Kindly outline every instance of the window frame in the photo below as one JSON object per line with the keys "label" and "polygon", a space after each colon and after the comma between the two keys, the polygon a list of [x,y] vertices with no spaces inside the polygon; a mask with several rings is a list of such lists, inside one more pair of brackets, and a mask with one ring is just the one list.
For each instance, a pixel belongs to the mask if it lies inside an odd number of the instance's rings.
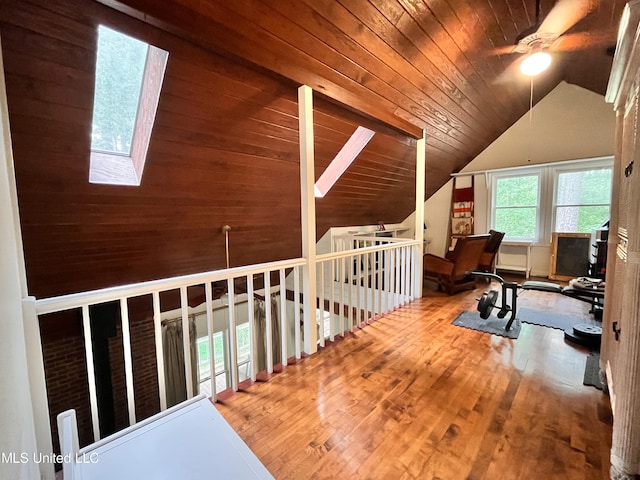
{"label": "window frame", "polygon": [[[531,166],[521,166],[485,171],[488,179],[486,184],[489,190],[487,198],[487,206],[490,213],[486,216],[487,230],[495,227],[495,212],[497,179],[516,176],[527,176],[534,172],[539,172],[540,176],[538,205],[536,238],[523,240],[537,245],[551,245],[552,234],[555,227],[557,200],[557,180],[559,174],[575,171],[584,171],[608,168],[612,169],[612,185],[614,180],[614,156],[604,156],[602,157],[576,160],[562,161]],[[503,243],[523,241],[514,237],[504,238]]]}
{"label": "window frame", "polygon": [[[222,342],[222,363],[214,363],[216,384],[219,384],[218,377],[224,376],[223,384],[227,387],[230,383],[230,369],[229,328],[224,329],[213,333],[213,343],[215,348],[216,338]],[[251,337],[250,333],[249,322],[244,322],[236,325],[236,350],[238,365],[238,369],[243,366],[251,363]],[[196,347],[198,363],[198,383],[201,384],[211,380],[210,362],[209,359],[200,362],[200,347],[205,345],[209,356],[213,353],[209,351],[208,336],[204,335],[196,339]],[[245,345],[239,345],[241,332],[245,331],[247,341]],[[205,371],[200,370],[201,365],[206,365]],[[240,381],[244,381],[248,376],[245,378],[241,378]]]}
{"label": "window frame", "polygon": [[[147,44],[147,54],[143,74],[132,138],[130,155],[126,155],[90,149],[90,158],[89,182],[93,184],[101,184],[139,186],[141,182],[151,137],[152,130],[154,125],[169,54],[167,51],[119,30],[105,25],[99,26],[130,37]],[[98,28],[96,32],[96,64],[98,56]]]}
{"label": "window frame", "polygon": [[[559,176],[562,174],[584,172],[598,170],[611,170],[613,183],[613,160],[600,160],[578,165],[559,166],[552,168],[553,184],[553,198],[551,214],[550,227],[552,232],[556,232],[556,224],[558,207],[562,207],[573,206],[577,207],[586,206],[609,206],[609,217],[611,209],[612,187],[610,192],[609,201],[607,204],[596,203],[592,204],[580,204],[572,205],[566,204],[558,205],[558,196]],[[583,232],[565,232],[568,233],[585,233]]]}
{"label": "window frame", "polygon": [[[541,202],[543,197],[543,193],[542,189],[544,181],[543,171],[537,168],[535,169],[523,169],[516,172],[512,171],[506,172],[498,172],[491,174],[491,184],[490,209],[491,213],[490,217],[490,222],[491,228],[495,228],[496,222],[496,213],[498,209],[511,208],[530,208],[535,207],[536,211],[535,228],[534,236],[530,238],[528,237],[513,237],[505,235],[504,242],[536,242],[541,238],[542,234],[541,209]],[[511,178],[530,177],[534,176],[538,178],[537,204],[524,207],[496,207],[498,181],[504,179]]]}

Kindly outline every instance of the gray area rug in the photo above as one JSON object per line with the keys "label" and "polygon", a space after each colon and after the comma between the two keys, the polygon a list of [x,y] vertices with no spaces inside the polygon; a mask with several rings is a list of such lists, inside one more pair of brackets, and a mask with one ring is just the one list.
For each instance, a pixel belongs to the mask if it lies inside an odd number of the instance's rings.
{"label": "gray area rug", "polygon": [[501,336],[513,339],[517,339],[520,332],[521,326],[519,320],[516,318],[509,331],[504,330],[508,319],[500,319],[493,315],[492,315],[486,320],[481,318],[478,312],[463,311],[452,323],[454,325],[474,330]]}
{"label": "gray area rug", "polygon": [[591,318],[574,316],[558,313],[537,310],[525,307],[518,308],[518,319],[522,322],[556,329],[565,330],[571,328],[577,324],[589,324],[601,326],[601,323]]}
{"label": "gray area rug", "polygon": [[585,371],[584,375],[583,384],[589,386],[593,386],[599,390],[603,390],[603,386],[600,381],[599,372],[599,353],[593,352],[587,356],[586,360]]}

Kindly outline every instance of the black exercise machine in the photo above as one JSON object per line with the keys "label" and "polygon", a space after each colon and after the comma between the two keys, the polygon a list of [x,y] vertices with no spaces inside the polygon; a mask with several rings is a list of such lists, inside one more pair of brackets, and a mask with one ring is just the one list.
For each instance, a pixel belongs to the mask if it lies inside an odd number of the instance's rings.
{"label": "black exercise machine", "polygon": [[[504,318],[509,312],[511,314],[505,326],[506,331],[510,330],[517,313],[517,290],[520,288],[524,290],[534,290],[560,294],[591,304],[593,309],[589,312],[601,317],[604,297],[604,282],[598,279],[592,279],[583,277],[571,280],[568,286],[564,287],[557,284],[548,282],[528,281],[520,285],[514,282],[507,282],[501,277],[492,273],[477,271],[468,272],[475,277],[482,277],[496,280],[501,284],[502,292],[500,309],[497,315],[498,318]],[[499,294],[498,290],[491,289],[479,298],[477,308],[481,318],[487,319],[496,305]],[[508,294],[510,294],[510,304],[508,300]]]}
{"label": "black exercise machine", "polygon": [[[517,290],[520,286],[514,282],[507,282],[500,276],[488,272],[472,271],[471,275],[497,280],[501,284],[502,290],[502,294],[501,298],[502,302],[501,308],[497,314],[498,318],[504,318],[509,312],[511,314],[505,327],[506,331],[510,330],[512,324],[516,317],[517,307]],[[478,310],[481,318],[488,319],[492,311],[495,306],[499,292],[493,289],[485,293],[478,299],[477,311]],[[509,291],[511,295],[511,303],[509,304],[507,300],[507,294]]]}

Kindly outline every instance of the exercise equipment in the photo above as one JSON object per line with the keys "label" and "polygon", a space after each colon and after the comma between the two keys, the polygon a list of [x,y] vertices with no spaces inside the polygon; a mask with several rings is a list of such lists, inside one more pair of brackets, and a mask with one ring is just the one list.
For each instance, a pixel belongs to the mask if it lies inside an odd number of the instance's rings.
{"label": "exercise equipment", "polygon": [[600,279],[595,279],[587,277],[578,277],[570,281],[568,286],[564,287],[555,283],[534,281],[528,281],[523,283],[521,288],[525,290],[533,290],[557,293],[590,304],[592,308],[589,313],[592,313],[596,319],[601,319],[602,315],[603,303],[605,291],[605,282]]}
{"label": "exercise equipment", "polygon": [[591,348],[599,346],[601,342],[602,328],[601,326],[590,324],[577,324],[570,328],[567,328],[564,332],[564,336],[567,341]]}
{"label": "exercise equipment", "polygon": [[[520,286],[514,282],[506,282],[502,277],[488,272],[473,271],[469,273],[474,276],[482,277],[497,280],[501,285],[502,291],[501,300],[502,300],[499,312],[497,314],[497,318],[504,318],[509,312],[511,314],[505,326],[506,332],[510,329],[516,317],[517,305],[517,290]],[[478,300],[477,310],[479,311],[481,318],[485,319],[489,318],[493,309],[495,308],[499,294],[498,290],[492,289],[483,294]],[[510,295],[511,302],[508,304],[508,292]]]}
{"label": "exercise equipment", "polygon": [[[605,284],[603,280],[581,277],[571,280],[568,286],[564,287],[554,283],[534,281],[528,281],[520,285],[514,282],[507,282],[501,277],[495,274],[479,271],[472,271],[468,273],[475,277],[482,277],[496,280],[500,283],[502,290],[500,311],[496,314],[498,318],[503,318],[509,313],[511,313],[504,330],[509,330],[516,317],[517,309],[517,292],[519,288],[526,290],[535,290],[553,293],[558,293],[591,304],[592,308],[591,312],[597,318],[601,318]],[[478,300],[477,309],[482,319],[488,319],[498,302],[499,290],[492,289],[483,294]],[[565,332],[566,336],[574,336],[592,341],[592,339],[601,335],[601,327],[596,327],[599,331],[594,330],[592,325],[582,324],[574,327],[571,332]],[[507,301],[510,295],[511,303]]]}
{"label": "exercise equipment", "polygon": [[497,290],[490,290],[489,292],[485,292],[481,298],[478,301],[477,309],[480,313],[480,317],[484,319],[489,318],[491,312],[496,304],[497,300],[499,294]]}

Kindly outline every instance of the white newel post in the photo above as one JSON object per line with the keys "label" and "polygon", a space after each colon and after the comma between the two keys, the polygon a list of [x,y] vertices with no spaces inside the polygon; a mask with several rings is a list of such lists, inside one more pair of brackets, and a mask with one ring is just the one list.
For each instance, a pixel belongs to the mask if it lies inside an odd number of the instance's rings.
{"label": "white newel post", "polygon": [[[39,452],[46,454],[53,452],[52,437],[43,356],[39,322],[36,311],[35,297],[29,296],[22,300],[25,341],[27,353],[27,364],[33,413],[35,426],[37,447]],[[52,464],[42,463],[40,467],[41,479],[53,480],[55,471]]]}
{"label": "white newel post", "polygon": [[[54,479],[54,467],[52,463],[37,463],[33,458],[37,453],[52,454],[43,366],[37,321],[33,299],[26,299],[23,310],[23,298],[27,297],[26,280],[19,222],[17,199],[9,125],[4,70],[0,45],[0,226],[0,310],[0,423],[2,430],[0,437],[0,478],[32,480],[37,478]],[[33,403],[34,394],[40,397]],[[32,347],[36,344],[36,352]]]}
{"label": "white newel post", "polygon": [[422,274],[422,260],[424,253],[424,215],[425,193],[425,182],[426,178],[425,170],[426,160],[425,162],[426,152],[426,131],[423,131],[423,137],[417,141],[416,150],[416,180],[415,233],[415,240],[419,242],[418,250],[419,254],[417,259],[415,259],[414,284],[413,298],[422,298],[423,275]]}
{"label": "white newel post", "polygon": [[312,354],[317,351],[316,309],[316,241],[314,179],[314,142],[313,119],[313,93],[310,87],[303,85],[298,90],[299,136],[300,140],[300,164],[302,255],[307,261],[302,270],[304,325],[304,353]]}

